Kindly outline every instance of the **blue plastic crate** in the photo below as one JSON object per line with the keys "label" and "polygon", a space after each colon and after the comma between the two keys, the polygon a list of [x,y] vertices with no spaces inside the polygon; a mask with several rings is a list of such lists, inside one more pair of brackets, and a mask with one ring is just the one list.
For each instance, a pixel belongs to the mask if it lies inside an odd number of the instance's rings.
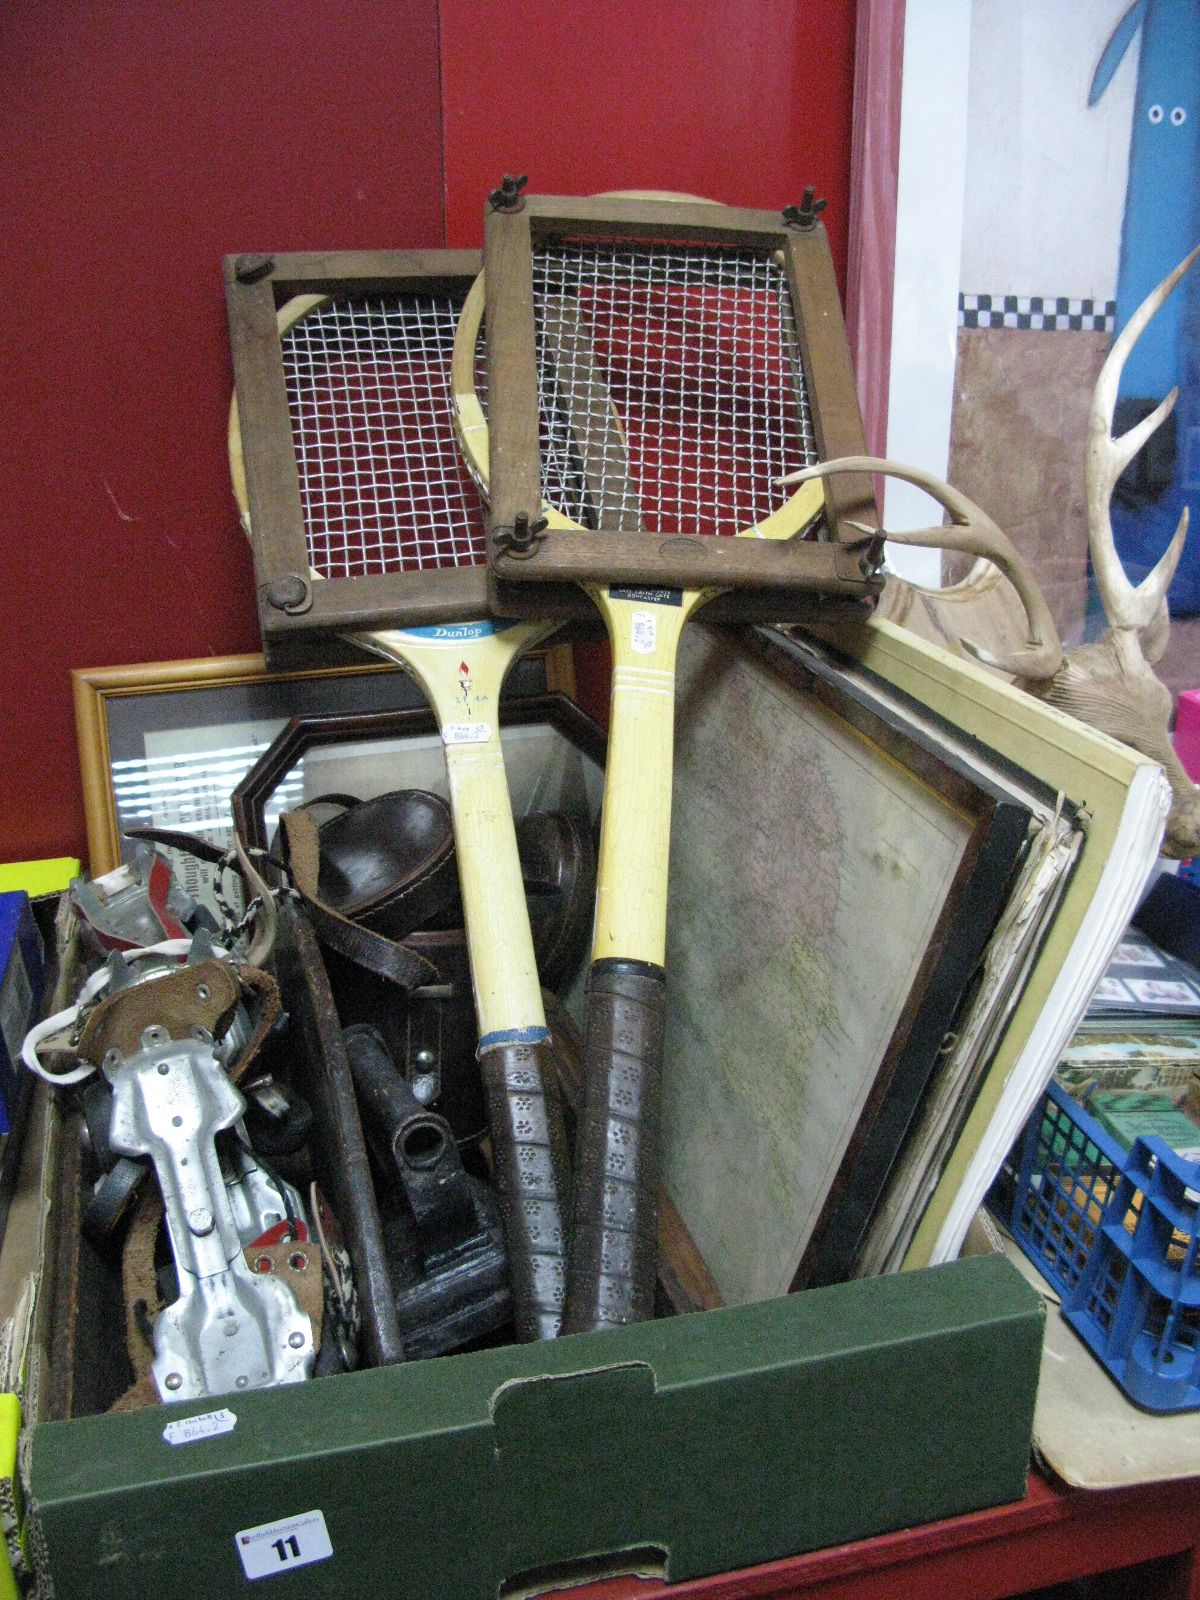
{"label": "blue plastic crate", "polygon": [[28,1076],[19,1065],[19,1052],[27,1031],[37,1017],[45,975],[45,963],[41,936],[34,920],[28,895],[22,891],[0,892],[0,1134],[11,1130],[20,1094],[22,1077]]}
{"label": "blue plastic crate", "polygon": [[1041,1107],[1031,1118],[994,1185],[988,1204],[1006,1223],[1017,1242],[1062,1297],[1062,1314],[1134,1403],[1155,1413],[1200,1409],[1200,1164],[1186,1161],[1160,1139],[1138,1139],[1129,1153],[1057,1085],[1052,1083]]}
{"label": "blue plastic crate", "polygon": [[988,1202],[1045,1278],[1063,1297],[1074,1289],[1090,1257],[1105,1208],[1127,1156],[1119,1143],[1057,1085],[1052,1083],[1040,1108],[1029,1120],[994,1185]]}

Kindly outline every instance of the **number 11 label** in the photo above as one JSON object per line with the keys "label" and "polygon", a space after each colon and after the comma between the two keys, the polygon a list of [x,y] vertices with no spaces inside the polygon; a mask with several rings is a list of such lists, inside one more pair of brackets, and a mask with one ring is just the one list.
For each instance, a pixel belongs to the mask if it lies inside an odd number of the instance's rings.
{"label": "number 11 label", "polygon": [[235,1542],[247,1579],[254,1580],[270,1576],[330,1557],[333,1553],[323,1514],[319,1509],[279,1520],[235,1533]]}

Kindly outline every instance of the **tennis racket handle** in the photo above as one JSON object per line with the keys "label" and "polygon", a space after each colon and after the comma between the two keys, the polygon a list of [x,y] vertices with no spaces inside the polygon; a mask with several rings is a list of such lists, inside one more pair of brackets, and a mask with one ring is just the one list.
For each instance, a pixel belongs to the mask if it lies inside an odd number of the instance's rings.
{"label": "tennis racket handle", "polygon": [[485,1049],[479,1057],[487,1108],[494,1179],[506,1238],[517,1338],[523,1341],[553,1339],[560,1331],[566,1275],[566,1221],[569,1187],[568,1147],[549,1040],[534,1043],[502,1043]]}
{"label": "tennis racket handle", "polygon": [[657,1263],[657,1207],[662,1058],[665,1014],[665,976],[661,968],[643,962],[606,960],[592,965],[586,1009],[584,1100],[577,1137],[574,1212],[563,1333],[593,1331],[648,1319],[653,1313]]}

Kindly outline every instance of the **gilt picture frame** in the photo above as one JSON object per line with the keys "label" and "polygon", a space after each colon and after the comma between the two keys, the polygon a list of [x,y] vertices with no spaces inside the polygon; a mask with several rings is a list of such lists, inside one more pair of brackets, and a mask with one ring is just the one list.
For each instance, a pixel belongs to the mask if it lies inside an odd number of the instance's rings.
{"label": "gilt picture frame", "polygon": [[[96,877],[117,867],[127,853],[122,846],[123,829],[132,826],[166,827],[209,835],[232,826],[228,800],[237,784],[289,718],[304,713],[387,710],[424,705],[422,694],[413,681],[387,662],[270,672],[261,653],[74,670],[72,680],[90,874]],[[515,665],[505,692],[532,694],[553,690],[575,696],[573,661],[569,646],[559,645],[531,653]]]}

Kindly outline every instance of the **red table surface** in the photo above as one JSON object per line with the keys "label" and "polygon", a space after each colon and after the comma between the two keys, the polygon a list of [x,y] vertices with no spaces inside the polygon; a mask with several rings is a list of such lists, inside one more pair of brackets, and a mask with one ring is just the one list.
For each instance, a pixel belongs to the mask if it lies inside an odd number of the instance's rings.
{"label": "red table surface", "polygon": [[1200,1600],[1200,1478],[1098,1492],[1058,1488],[1034,1470],[1024,1501],[730,1573],[674,1584],[628,1578],[611,1579],[561,1592],[575,1600],[690,1600],[770,1600],[791,1596],[825,1597],[834,1600],[991,1600],[1167,1557],[1178,1557],[1148,1600]]}

